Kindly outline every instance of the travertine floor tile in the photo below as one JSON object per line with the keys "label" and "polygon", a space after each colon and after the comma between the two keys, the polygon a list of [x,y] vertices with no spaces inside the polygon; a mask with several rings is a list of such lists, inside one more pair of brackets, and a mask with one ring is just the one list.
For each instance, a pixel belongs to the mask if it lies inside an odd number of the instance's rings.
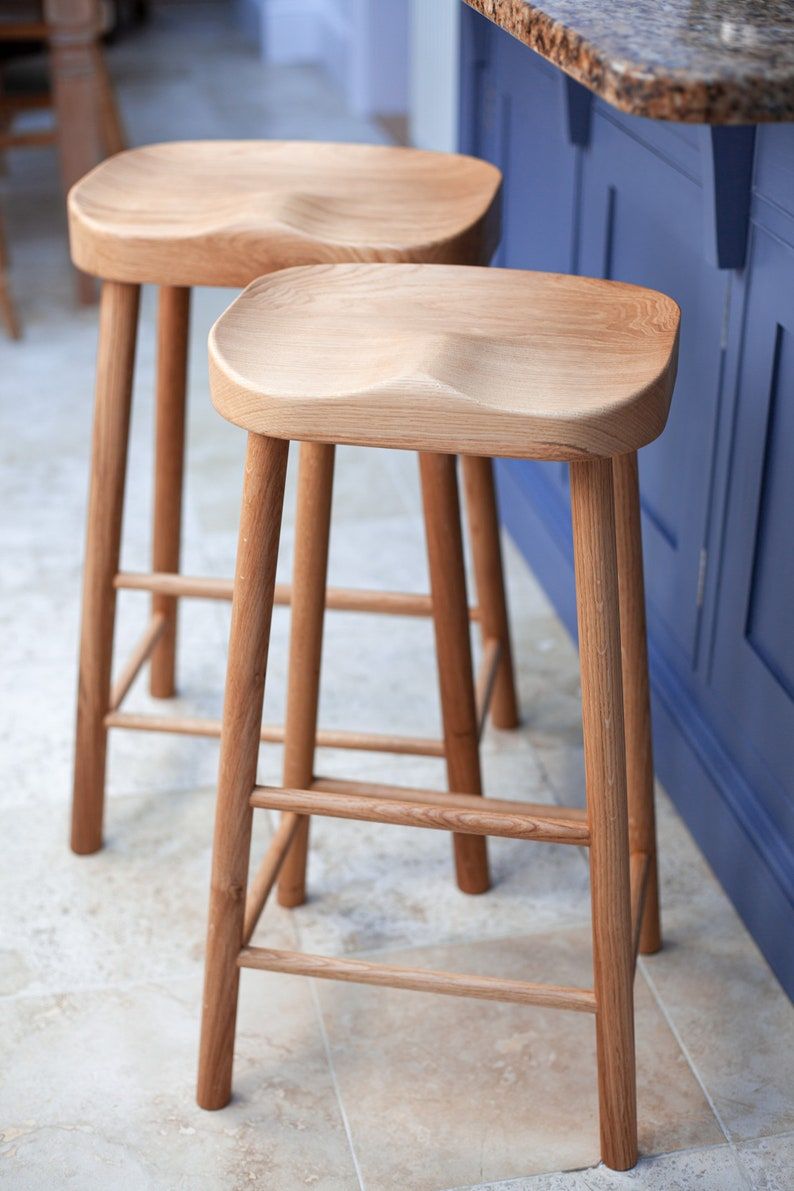
{"label": "travertine floor tile", "polygon": [[791,1131],[794,1125],[794,1008],[776,980],[667,799],[659,799],[661,863],[665,949],[642,963],[731,1139],[742,1140]]}
{"label": "travertine floor tile", "polygon": [[738,1146],[739,1161],[748,1174],[754,1191],[790,1191],[794,1183],[794,1133],[783,1136],[766,1138],[758,1141],[744,1143]]}
{"label": "travertine floor tile", "polygon": [[[372,1191],[400,1185],[421,1191],[594,1164],[599,1159],[593,1022],[589,1016],[516,1006],[495,1005],[416,993],[322,983],[319,991],[339,1087],[365,1184]],[[641,1151],[649,1154],[723,1142],[723,1136],[664,1019],[641,979],[636,992],[640,1139]],[[478,942],[380,956],[388,962],[587,986],[591,981],[588,931],[577,929],[486,943]]]}
{"label": "travertine floor tile", "polygon": [[[199,980],[203,962],[214,793],[207,791],[159,792],[153,797],[111,799],[105,849],[91,857],[77,857],[68,850],[68,821],[63,809],[34,804],[0,814],[0,832],[12,863],[0,867],[0,898],[4,921],[0,954],[0,995],[34,995],[187,976]],[[293,946],[294,935],[289,915],[274,905],[268,908],[268,928],[274,945]],[[261,856],[270,834],[266,817],[256,816],[253,856]]]}
{"label": "travertine floor tile", "polygon": [[194,1097],[199,1007],[199,979],[52,997],[0,1001],[0,1065],[15,1076],[0,1085],[0,1182],[12,1188],[39,1191],[45,1187],[122,1188],[132,1191],[265,1187],[354,1191],[358,1186],[308,984],[295,978],[255,974],[256,982],[244,979],[241,999],[235,1100],[226,1110],[211,1114],[196,1108]]}
{"label": "travertine floor tile", "polygon": [[[631,1188],[635,1191],[751,1191],[730,1147],[724,1146],[641,1159],[634,1171],[622,1173],[614,1172],[602,1166],[586,1170],[546,1175],[495,1183],[480,1184],[465,1191],[620,1191],[624,1188]],[[464,1191],[462,1187],[454,1191]]]}
{"label": "travertine floor tile", "polygon": [[[106,851],[77,859],[67,849],[78,622],[96,337],[96,309],[75,306],[55,154],[10,154],[2,204],[12,251],[12,283],[26,330],[21,346],[0,339],[0,372],[11,396],[0,403],[0,539],[0,753],[0,829],[9,861],[0,873],[3,920],[0,971],[0,1183],[15,1188],[133,1189],[359,1188],[308,982],[244,972],[234,1105],[221,1114],[202,1114],[193,1101],[217,741],[122,733],[111,736]],[[574,1015],[324,984],[318,989],[367,1190],[463,1187],[513,1175],[512,1191],[612,1191],[627,1186],[665,1191],[790,1191],[791,1129],[794,1094],[786,1061],[792,1014],[683,828],[662,797],[660,818],[667,950],[641,964],[731,1136],[740,1139],[739,1158],[723,1144],[645,1159],[631,1176],[593,1169],[533,1177],[533,1171],[578,1167],[597,1160],[592,1021]],[[350,953],[401,949],[424,964],[589,983],[587,869],[580,851],[507,841],[492,842],[493,892],[469,899],[455,889],[449,839],[442,833],[325,821],[314,824],[308,904],[292,915],[269,904],[259,935],[274,945]],[[156,37],[141,31],[108,50],[132,142],[196,136],[294,136],[344,140],[382,139],[381,132],[347,113],[319,71],[267,68],[240,42],[222,2],[155,7]],[[510,542],[504,545],[524,723],[519,733],[486,733],[483,760],[487,791],[537,801],[581,802],[584,791],[577,653]],[[439,726],[431,626],[422,622],[336,615],[328,619],[321,717],[323,725],[436,735]],[[428,590],[416,455],[345,449],[338,451],[330,572],[335,584]],[[187,573],[232,575],[246,436],[214,413],[207,385],[206,335],[234,292],[203,289],[193,294],[183,567]],[[638,1006],[641,1138],[645,1153],[724,1141],[649,989],[639,981]],[[229,613],[227,604],[186,602],[180,622],[179,700],[150,700],[142,675],[127,706],[154,713],[220,714]],[[156,291],[146,288],[142,300],[122,559],[126,570],[150,565]],[[320,751],[317,769],[341,776],[444,787],[442,762]],[[287,664],[288,612],[275,612],[265,718],[282,718]],[[146,595],[122,595],[116,662],[136,640],[149,608]],[[285,508],[281,576],[291,575],[297,451],[293,451]],[[279,781],[282,749],[262,747],[259,780]],[[257,852],[275,819],[256,815]]]}

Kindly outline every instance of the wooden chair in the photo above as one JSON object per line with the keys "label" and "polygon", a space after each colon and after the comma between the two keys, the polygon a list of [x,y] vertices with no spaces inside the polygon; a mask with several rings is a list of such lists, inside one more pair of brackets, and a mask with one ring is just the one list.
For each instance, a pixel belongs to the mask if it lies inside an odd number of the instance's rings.
{"label": "wooden chair", "polygon": [[[298,264],[341,261],[413,261],[487,264],[498,241],[500,171],[472,158],[391,147],[277,142],[163,144],[123,153],[97,167],[70,193],[69,208],[72,256],[79,269],[103,278],[93,454],[85,572],[72,830],[73,850],[85,854],[101,847],[107,734],[109,727],[220,736],[220,721],[132,715],[120,706],[143,664],[151,657],[151,692],[160,698],[174,695],[177,598],[231,599],[233,582],[179,575],[189,297],[193,285],[245,286],[255,276]],[[153,560],[150,575],[118,572],[139,285],[146,282],[160,286]],[[517,718],[491,461],[473,456],[464,461],[478,604],[474,610],[486,642],[482,683],[496,726],[514,728]],[[319,661],[320,623],[302,593],[326,567],[332,469],[306,446],[301,457],[298,515],[298,583],[278,587],[274,598],[283,605],[293,600],[293,633],[305,634],[305,650]],[[317,741],[326,746],[446,757],[452,788],[480,789],[477,753],[447,726],[444,741],[347,731],[319,732]],[[111,668],[116,593],[120,588],[152,592],[152,618],[142,640],[112,689]],[[429,595],[330,589],[326,599],[330,608],[430,617],[435,609]],[[284,741],[290,783],[307,782],[307,727],[317,714],[315,704],[288,708],[286,724],[257,728],[263,740]],[[307,832],[300,831],[281,882],[280,899],[291,906],[303,900]],[[450,628],[441,606],[435,619],[443,682],[457,650],[469,649],[467,625]],[[458,882],[471,893],[488,888],[484,864],[469,872],[459,855]],[[322,535],[305,521],[320,515]],[[312,539],[315,552],[305,552],[303,542]]]}
{"label": "wooden chair", "polygon": [[[32,48],[39,44],[47,51],[52,86],[49,91],[20,95],[5,95],[0,86],[0,153],[12,148],[37,148],[56,144],[58,149],[64,193],[102,158],[119,152],[125,147],[126,139],[100,40],[104,27],[103,7],[99,0],[11,0],[0,17],[0,43]],[[15,116],[23,111],[54,108],[55,122],[52,128],[18,131],[14,127]],[[95,297],[94,282],[84,274],[77,277],[77,292],[80,301],[91,302]]]}
{"label": "wooden chair", "polygon": [[[653,291],[623,284],[554,275],[451,267],[344,265],[297,269],[254,282],[218,321],[210,337],[211,383],[216,409],[249,433],[222,732],[197,1101],[208,1110],[222,1108],[230,1098],[239,969],[249,968],[565,1009],[595,1015],[603,1161],[617,1170],[634,1166],[637,1154],[632,985],[637,952],[660,947],[650,727],[636,452],[664,428],[674,381],[679,313],[675,302]],[[284,789],[256,786],[256,769],[288,440],[301,439],[316,471],[330,472],[335,443],[405,448],[420,452],[433,596],[444,600],[446,629],[463,633],[467,618],[454,454],[568,461],[570,466],[582,688],[587,811],[481,798],[462,781],[453,794],[315,777],[309,747],[300,784],[289,773]],[[491,835],[589,847],[595,987],[587,989],[411,969],[248,945],[267,897],[301,823],[311,814],[447,830],[474,844]],[[303,614],[317,625],[323,613],[325,566],[304,567],[304,557],[323,558],[325,507],[320,493],[301,524],[308,536],[296,565],[301,574]],[[470,656],[458,649],[454,679],[442,693],[446,720],[463,739],[476,737],[477,715]],[[301,698],[316,711],[316,655],[293,637],[289,681],[291,707]],[[281,824],[246,896],[253,809],[284,811]],[[312,714],[302,724],[311,737]]]}

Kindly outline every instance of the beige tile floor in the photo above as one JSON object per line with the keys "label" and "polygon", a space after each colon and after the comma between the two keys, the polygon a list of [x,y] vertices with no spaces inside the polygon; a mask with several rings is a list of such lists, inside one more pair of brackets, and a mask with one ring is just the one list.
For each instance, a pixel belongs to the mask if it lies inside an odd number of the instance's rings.
{"label": "beige tile floor", "polygon": [[[794,1186],[794,1013],[663,793],[659,797],[666,948],[640,964],[636,993],[642,1162],[624,1177],[598,1167],[592,1022],[563,1014],[244,973],[234,1102],[220,1114],[201,1113],[193,1096],[216,746],[211,742],[118,734],[112,744],[107,848],[92,858],[75,858],[65,846],[95,312],[71,305],[53,163],[47,153],[12,156],[0,191],[15,252],[13,277],[27,331],[23,345],[0,344],[0,538],[3,665],[0,669],[0,830],[4,843],[0,893],[0,1185],[15,1188],[274,1188],[561,1191],[633,1186],[661,1191],[790,1191]],[[283,945],[539,979],[588,980],[587,867],[577,850],[492,841],[494,889],[487,897],[467,899],[452,884],[448,839],[439,834],[324,821],[314,827],[310,902],[296,913],[267,909],[258,937]],[[295,135],[371,140],[377,132],[347,115],[322,79],[310,70],[264,71],[232,34],[223,6],[161,8],[155,32],[117,47],[111,58],[134,139],[199,135]],[[514,550],[506,545],[524,721],[517,734],[487,734],[484,763],[490,791],[551,802],[582,796],[576,657],[570,642]],[[430,633],[426,624],[336,615],[329,621],[321,720],[326,724],[428,732],[437,726]],[[414,457],[340,451],[331,568],[337,582],[426,588]],[[241,438],[210,411],[204,369],[206,328],[230,295],[204,292],[195,297],[185,564],[196,573],[231,573],[240,484]],[[147,293],[143,311],[125,546],[126,565],[144,568],[149,546],[153,300]],[[192,603],[183,614],[179,705],[213,713],[219,707],[228,609]],[[426,783],[442,781],[438,763],[327,754],[319,762],[326,772]],[[279,717],[285,678],[287,616],[277,612],[266,715]],[[142,596],[123,599],[119,648],[132,640],[145,612]],[[261,778],[278,780],[278,749],[262,750]],[[284,565],[288,572],[292,502],[287,500]],[[256,824],[260,849],[271,828],[264,814]],[[151,704],[142,683],[131,697],[140,708]]]}

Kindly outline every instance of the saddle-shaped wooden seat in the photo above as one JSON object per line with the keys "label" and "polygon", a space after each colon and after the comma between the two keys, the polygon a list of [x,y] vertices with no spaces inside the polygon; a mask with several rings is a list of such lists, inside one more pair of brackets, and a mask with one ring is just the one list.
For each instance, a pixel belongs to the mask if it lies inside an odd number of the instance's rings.
{"label": "saddle-shaped wooden seat", "polygon": [[[658,435],[666,422],[675,373],[679,315],[677,303],[649,289],[577,277],[433,265],[360,264],[300,268],[256,281],[219,320],[211,336],[212,396],[220,412],[249,432],[235,579],[221,745],[197,1102],[206,1109],[222,1109],[230,1099],[240,969],[252,969],[591,1013],[595,1019],[602,1160],[619,1171],[635,1165],[638,1153],[633,992],[637,956],[660,948],[650,704],[646,645],[637,449]],[[478,703],[489,684],[473,682],[463,550],[455,485],[455,454],[568,460],[582,700],[586,810],[483,797],[474,763],[466,776],[449,767],[449,792],[318,776],[313,762],[326,574],[329,488],[305,503],[297,534],[288,700],[302,713],[302,735],[309,743],[302,768],[286,766],[281,787],[256,785],[256,773],[289,439],[298,439],[316,474],[331,473],[336,442],[418,449],[428,536],[428,563],[438,645],[449,632],[455,650],[439,648],[442,718],[455,747],[478,740]],[[589,849],[593,987],[551,985],[402,966],[253,944],[254,931],[274,885],[313,815],[452,832],[462,889],[487,888],[487,835],[579,846]],[[281,822],[251,882],[248,878],[253,813],[283,811]]]}
{"label": "saddle-shaped wooden seat", "polygon": [[498,240],[499,171],[488,163],[468,157],[386,146],[303,142],[208,142],[165,143],[131,150],[104,161],[71,190],[68,203],[73,261],[83,270],[108,280],[176,286],[245,286],[256,276],[293,266],[340,261],[422,261],[488,263]]}
{"label": "saddle-shaped wooden seat", "polygon": [[216,323],[209,341],[214,404],[227,419],[255,433],[280,438],[522,458],[565,460],[630,453],[655,438],[665,426],[675,375],[679,310],[672,299],[642,287],[586,278],[508,270],[389,264],[321,266],[291,270],[255,281]]}

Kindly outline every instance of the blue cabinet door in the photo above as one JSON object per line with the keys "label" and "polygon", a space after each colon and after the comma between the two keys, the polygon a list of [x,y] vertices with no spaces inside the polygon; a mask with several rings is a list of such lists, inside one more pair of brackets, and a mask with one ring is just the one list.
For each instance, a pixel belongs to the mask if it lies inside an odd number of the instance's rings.
{"label": "blue cabinet door", "polygon": [[566,115],[564,77],[540,57],[471,10],[464,10],[464,76],[461,88],[464,103],[462,147],[499,165],[507,179],[503,195],[503,240],[495,265],[561,272],[574,272],[575,260],[578,160],[580,152],[563,134]]}
{"label": "blue cabinet door", "polygon": [[[663,643],[668,659],[683,673],[695,666],[702,583],[702,558],[706,540],[715,428],[723,360],[722,331],[729,277],[705,262],[703,247],[703,197],[699,179],[688,172],[699,131],[687,129],[690,140],[681,140],[684,166],[640,137],[647,122],[634,120],[628,126],[600,107],[594,117],[591,147],[585,156],[582,185],[580,265],[582,273],[650,286],[671,295],[682,307],[682,322],[679,373],[668,425],[661,438],[640,452],[640,466],[647,590],[650,614],[657,619],[657,640]],[[658,140],[660,134],[653,125],[648,130]]]}
{"label": "blue cabinet door", "polygon": [[717,598],[711,684],[722,711],[730,748],[783,838],[794,842],[794,516],[794,473],[791,462],[794,424],[794,248],[758,225],[752,232],[743,340],[729,478],[721,572]]}

